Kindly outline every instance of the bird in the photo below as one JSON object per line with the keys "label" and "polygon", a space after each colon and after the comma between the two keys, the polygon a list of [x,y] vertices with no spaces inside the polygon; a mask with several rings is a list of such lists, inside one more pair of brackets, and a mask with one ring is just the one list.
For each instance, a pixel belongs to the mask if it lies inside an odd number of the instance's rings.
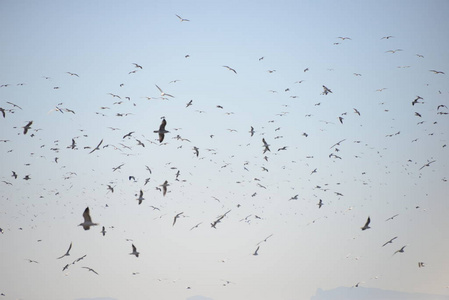
{"label": "bird", "polygon": [[366,222],[364,226],[360,228],[363,230],[361,231],[372,228],[370,226],[369,228],[370,221],[370,217],[368,217]]}
{"label": "bird", "polygon": [[324,85],[322,85],[322,86],[324,90],[321,94],[323,95],[327,95],[328,93],[332,93],[332,91]]}
{"label": "bird", "polygon": [[93,223],[90,214],[89,207],[86,207],[86,208],[83,213],[84,222],[79,224],[78,226],[83,226],[84,231],[85,230],[89,230],[90,228],[90,226],[94,226],[98,225],[97,223]]}
{"label": "bird", "polygon": [[65,72],[68,74],[72,76],[80,77],[79,76],[79,75],[75,73],[69,72]]}
{"label": "bird", "polygon": [[33,121],[30,121],[23,127],[24,131],[23,129],[23,134],[26,135],[28,131],[31,127],[31,126],[33,123]]}
{"label": "bird", "polygon": [[235,71],[236,70],[228,66],[222,66],[233,72],[236,74],[238,73]]}
{"label": "bird", "polygon": [[139,254],[141,253],[137,252],[136,246],[135,248],[134,244],[132,244],[132,253],[129,254],[132,255],[136,255],[134,256],[139,257]]}
{"label": "bird", "polygon": [[190,231],[196,228],[199,228],[197,227],[203,223],[201,222],[197,224],[190,229]]}
{"label": "bird", "polygon": [[104,237],[106,233],[105,227],[103,226],[102,226],[102,231],[101,232]]}
{"label": "bird", "polygon": [[144,68],[140,65],[136,63],[134,63],[132,64],[136,67],[134,68],[138,68],[142,69]]}
{"label": "bird", "polygon": [[429,167],[430,165],[430,164],[435,162],[435,160],[434,160],[432,161],[431,161],[421,167],[419,170],[423,169],[425,167]]}
{"label": "bird", "polygon": [[269,148],[270,145],[266,142],[266,141],[264,138],[262,139],[263,145],[265,148],[263,152],[264,154],[267,150],[268,151],[272,152],[271,151]]}
{"label": "bird", "polygon": [[251,126],[251,128],[249,132],[251,134],[251,138],[253,136],[255,132],[253,126]]}
{"label": "bird", "polygon": [[65,254],[57,258],[58,259],[60,259],[66,256],[70,256],[70,253],[69,253],[72,247],[72,241],[68,249]]}
{"label": "bird", "polygon": [[167,123],[164,117],[159,128],[159,130],[155,130],[154,133],[158,133],[159,135],[159,141],[161,144],[164,139],[165,135],[165,133],[169,133],[169,131],[165,130],[165,128]]}
{"label": "bird", "polygon": [[359,115],[360,117],[360,112],[355,108],[353,108],[354,112],[355,113]]}
{"label": "bird", "polygon": [[388,244],[393,242],[397,237],[397,236],[393,238],[388,241],[382,245],[382,247],[386,246]]}
{"label": "bird", "polygon": [[99,143],[94,149],[89,152],[89,154],[90,154],[97,150],[100,150],[100,148],[99,148],[103,141],[103,138]]}
{"label": "bird", "polygon": [[435,70],[429,70],[429,71],[434,73],[435,74],[446,74],[444,72]]}
{"label": "bird", "polygon": [[395,38],[392,36],[385,36],[380,39],[386,39]]}
{"label": "bird", "polygon": [[167,192],[167,186],[169,186],[167,179],[162,185],[159,186],[162,186],[163,196],[165,196]]}
{"label": "bird", "polygon": [[172,226],[174,226],[177,220],[183,213],[183,212],[176,214],[174,218]]}
{"label": "bird", "polygon": [[392,220],[400,214],[397,214],[393,215],[394,216],[388,218],[388,219],[385,220],[387,221]]}
{"label": "bird", "polygon": [[143,196],[143,192],[144,191],[140,190],[139,197],[136,199],[140,202],[138,204],[140,205],[144,199]]}
{"label": "bird", "polygon": [[15,171],[12,171],[12,173],[11,177],[14,177],[14,179],[17,179],[18,176]]}
{"label": "bird", "polygon": [[185,19],[183,18],[176,14],[176,15],[180,20],[180,22],[186,21],[190,21],[191,20]]}
{"label": "bird", "polygon": [[406,246],[407,245],[404,246],[400,249],[396,251],[395,251],[393,255],[395,255],[397,253],[404,253],[404,249]]}
{"label": "bird", "polygon": [[317,205],[318,205],[319,208],[321,208],[323,204],[322,200],[320,199]]}
{"label": "bird", "polygon": [[155,85],[160,92],[161,92],[161,96],[164,97],[166,96],[174,98],[175,97],[169,94],[164,93],[163,91],[159,86]]}
{"label": "bird", "polygon": [[255,251],[252,255],[257,256],[258,255],[258,251],[260,247],[261,246],[258,246]]}
{"label": "bird", "polygon": [[386,51],[386,53],[390,53],[395,54],[393,53],[400,51],[404,51],[401,49],[398,49],[394,50],[390,50]]}
{"label": "bird", "polygon": [[81,267],[87,269],[89,270],[87,271],[90,271],[96,274],[96,275],[100,275],[93,269],[88,267]]}
{"label": "bird", "polygon": [[127,137],[131,137],[131,135],[135,132],[133,131],[131,132],[130,132],[125,135],[124,135],[122,139],[125,139]]}

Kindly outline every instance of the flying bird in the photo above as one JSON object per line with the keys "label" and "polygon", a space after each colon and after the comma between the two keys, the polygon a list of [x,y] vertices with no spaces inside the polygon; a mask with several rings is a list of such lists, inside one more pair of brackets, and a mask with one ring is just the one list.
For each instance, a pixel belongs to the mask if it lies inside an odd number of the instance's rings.
{"label": "flying bird", "polygon": [[228,66],[222,66],[233,72],[236,74],[238,73],[232,68]]}
{"label": "flying bird", "polygon": [[90,154],[97,150],[100,150],[100,148],[99,148],[103,141],[103,138],[96,147],[91,151],[88,153]]}
{"label": "flying bird", "polygon": [[139,257],[139,254],[141,253],[137,252],[136,246],[135,248],[134,244],[132,244],[132,253],[129,254],[132,255],[136,255],[134,256]]}
{"label": "flying bird", "polygon": [[161,144],[164,139],[165,135],[165,133],[169,133],[169,131],[165,130],[165,128],[167,123],[165,119],[166,118],[164,118],[161,123],[159,130],[155,130],[154,133],[158,133],[159,135],[159,141]]}
{"label": "flying bird", "polygon": [[164,97],[166,96],[174,98],[175,97],[169,94],[164,93],[163,91],[159,86],[155,85],[160,92],[161,92],[161,96]]}
{"label": "flying bird", "polygon": [[58,259],[60,259],[66,256],[70,256],[70,253],[69,253],[72,247],[72,241],[68,249],[65,254],[57,258]]}
{"label": "flying bird", "polygon": [[366,222],[364,226],[360,228],[363,230],[361,231],[372,228],[370,226],[369,228],[370,221],[370,217],[368,217]]}
{"label": "flying bird", "polygon": [[185,19],[183,18],[176,14],[176,15],[180,20],[181,22],[186,21],[191,21],[187,19]]}
{"label": "flying bird", "polygon": [[255,256],[259,255],[258,254],[258,251],[260,247],[261,246],[258,246],[253,254]]}
{"label": "flying bird", "polygon": [[162,186],[163,196],[165,196],[167,192],[167,186],[169,186],[167,179],[162,185],[159,186]]}
{"label": "flying bird", "polygon": [[139,197],[136,199],[140,202],[138,204],[140,205],[144,199],[143,196],[143,192],[144,191],[140,190]]}
{"label": "flying bird", "polygon": [[89,207],[86,207],[85,211],[83,213],[84,222],[79,224],[78,226],[83,226],[84,231],[85,230],[89,230],[90,228],[90,226],[94,226],[98,225],[97,223],[93,223],[90,214]]}
{"label": "flying bird", "polygon": [[406,246],[407,245],[404,246],[400,249],[396,251],[395,251],[393,255],[395,255],[397,253],[404,253],[404,249]]}
{"label": "flying bird", "polygon": [[172,226],[174,226],[177,220],[183,213],[183,212],[176,214],[174,218]]}
{"label": "flying bird", "polygon": [[90,271],[96,274],[96,275],[100,275],[93,269],[88,267],[81,267],[87,269],[89,270],[87,271]]}
{"label": "flying bird", "polygon": [[33,121],[30,121],[23,127],[24,131],[23,129],[23,133],[25,136],[30,128],[31,130],[31,126],[33,123]]}
{"label": "flying bird", "polygon": [[388,244],[393,242],[397,237],[397,236],[393,238],[388,241],[382,245],[382,247],[386,246]]}

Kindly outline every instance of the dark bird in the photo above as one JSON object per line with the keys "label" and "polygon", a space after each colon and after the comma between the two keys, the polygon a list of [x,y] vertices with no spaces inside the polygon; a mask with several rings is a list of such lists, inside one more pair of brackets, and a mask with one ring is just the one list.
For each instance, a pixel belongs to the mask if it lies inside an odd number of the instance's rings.
{"label": "dark bird", "polygon": [[255,256],[259,255],[258,254],[258,251],[260,247],[261,246],[258,246],[253,254]]}
{"label": "dark bird", "polygon": [[70,253],[69,253],[72,247],[72,241],[68,249],[65,254],[57,258],[58,259],[60,259],[66,256],[70,256]]}
{"label": "dark bird", "polygon": [[323,95],[327,95],[328,93],[332,93],[332,91],[328,88],[326,86],[322,85],[322,86],[324,90],[321,94]]}
{"label": "dark bird", "polygon": [[397,236],[393,238],[388,241],[382,245],[382,247],[386,246],[388,244],[393,242],[397,237]]}
{"label": "dark bird", "polygon": [[23,127],[24,131],[23,129],[23,134],[26,135],[28,131],[31,127],[31,126],[33,123],[33,121],[30,121]]}
{"label": "dark bird", "polygon": [[141,253],[137,252],[136,246],[135,248],[134,244],[132,244],[132,253],[129,254],[132,255],[136,255],[134,256],[139,257],[139,254]]}
{"label": "dark bird", "polygon": [[177,220],[183,213],[183,212],[176,214],[174,218],[172,226],[174,226]]}
{"label": "dark bird", "polygon": [[96,274],[96,275],[100,275],[93,269],[88,267],[81,267],[87,269],[89,270],[87,271],[90,271]]}
{"label": "dark bird", "polygon": [[103,138],[96,147],[91,151],[88,153],[90,154],[97,150],[100,150],[100,148],[99,148],[103,141]]}
{"label": "dark bird", "polygon": [[423,169],[425,167],[429,167],[430,165],[431,164],[435,162],[435,160],[434,160],[430,162],[429,162],[421,167],[419,170]]}
{"label": "dark bird", "polygon": [[407,245],[404,246],[400,249],[396,251],[395,251],[393,255],[397,253],[404,253],[404,249],[406,246]]}
{"label": "dark bird", "polygon": [[169,131],[165,130],[165,128],[167,123],[165,119],[166,118],[164,118],[161,123],[159,130],[155,130],[154,133],[158,133],[159,135],[159,141],[161,144],[164,139],[165,135],[165,133],[169,133]]}
{"label": "dark bird", "polygon": [[131,132],[127,133],[126,135],[124,135],[122,139],[125,139],[127,137],[131,137],[131,135],[135,132]]}
{"label": "dark bird", "polygon": [[140,190],[139,197],[136,199],[140,202],[138,204],[140,205],[144,199],[143,196],[143,192],[144,191]]}
{"label": "dark bird", "polygon": [[363,230],[361,231],[372,228],[370,226],[369,228],[370,221],[370,217],[368,217],[366,222],[364,226],[360,228]]}
{"label": "dark bird", "polygon": [[238,73],[234,70],[235,69],[228,67],[230,66],[222,66],[233,72],[236,74]]}

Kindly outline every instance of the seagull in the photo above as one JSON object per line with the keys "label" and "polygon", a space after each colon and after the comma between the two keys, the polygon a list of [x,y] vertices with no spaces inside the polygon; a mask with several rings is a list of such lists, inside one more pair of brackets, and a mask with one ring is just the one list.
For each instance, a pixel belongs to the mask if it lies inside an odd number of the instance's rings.
{"label": "seagull", "polygon": [[14,107],[16,107],[22,110],[23,109],[19,106],[11,102],[7,101],[6,103],[7,103],[13,106]]}
{"label": "seagull", "polygon": [[258,254],[258,251],[260,247],[259,245],[253,254],[255,256],[259,255]]}
{"label": "seagull", "polygon": [[329,94],[327,93],[332,93],[332,91],[328,88],[326,86],[322,85],[323,89],[324,89],[323,93],[320,94],[325,95]]}
{"label": "seagull", "polygon": [[174,226],[177,220],[183,213],[183,212],[176,214],[174,218],[173,225],[171,226]]}
{"label": "seagull", "polygon": [[76,76],[79,77],[79,75],[75,73],[69,72],[65,72],[68,74],[72,76]]}
{"label": "seagull", "polygon": [[429,167],[431,163],[434,163],[436,161],[434,160],[430,162],[429,162],[421,167],[419,170],[423,169],[425,167]]}
{"label": "seagull", "polygon": [[144,199],[143,196],[143,192],[144,191],[140,190],[139,197],[136,199],[140,202],[138,204],[140,205]]}
{"label": "seagull", "polygon": [[90,271],[96,274],[96,275],[100,275],[93,269],[88,267],[81,267],[87,269],[89,270],[87,271]]}
{"label": "seagull", "polygon": [[338,145],[339,146],[341,142],[345,141],[347,139],[344,139],[340,141],[331,146],[330,149],[331,149],[336,146]]}
{"label": "seagull", "polygon": [[162,97],[166,96],[174,98],[175,97],[169,94],[164,93],[161,88],[156,85],[155,85],[161,93],[161,94]]}
{"label": "seagull", "polygon": [[13,179],[17,179],[18,176],[15,171],[12,171],[13,174],[10,176],[15,178]]}
{"label": "seagull", "polygon": [[163,196],[165,196],[167,192],[167,186],[169,186],[167,179],[162,185],[159,186],[162,186],[163,192]]}
{"label": "seagull", "polygon": [[393,53],[400,51],[404,51],[401,49],[398,49],[394,50],[390,50],[386,51],[386,53],[390,53],[395,54]]}
{"label": "seagull", "polygon": [[392,220],[400,214],[396,214],[391,217],[387,219],[386,220],[386,221],[391,220]]}
{"label": "seagull", "polygon": [[84,231],[85,230],[89,230],[90,228],[90,226],[94,226],[98,225],[97,223],[93,223],[90,215],[89,208],[90,207],[86,207],[86,208],[83,214],[84,222],[79,224],[78,226],[83,226]]}
{"label": "seagull", "polygon": [[136,255],[134,256],[139,257],[139,252],[137,252],[137,250],[135,246],[134,245],[133,243],[132,246],[132,250],[133,252],[129,254],[132,255]]}
{"label": "seagull", "polygon": [[251,126],[251,128],[249,132],[251,134],[251,138],[253,136],[255,132],[253,126]]}
{"label": "seagull", "polygon": [[127,137],[131,137],[131,135],[135,132],[133,131],[131,132],[127,133],[129,134],[124,135],[122,139],[125,139]]}
{"label": "seagull", "polygon": [[231,71],[233,71],[236,75],[237,73],[234,69],[229,67],[230,66],[222,66],[224,67]]}
{"label": "seagull", "polygon": [[197,224],[190,229],[190,231],[196,228],[199,228],[197,227],[203,223],[201,222]]}
{"label": "seagull", "polygon": [[105,227],[103,226],[102,226],[102,231],[101,232],[104,237],[106,233]]}
{"label": "seagull", "polygon": [[366,222],[364,226],[360,228],[363,230],[369,229],[370,227],[369,228],[370,221],[370,217],[368,217]]}
{"label": "seagull", "polygon": [[103,138],[96,147],[91,151],[88,153],[90,154],[97,150],[100,150],[100,148],[99,148],[103,141]]}
{"label": "seagull", "polygon": [[33,121],[29,121],[23,128],[24,129],[23,134],[26,135],[29,129],[30,129],[32,124],[33,124]]}
{"label": "seagull", "polygon": [[360,112],[355,108],[353,108],[354,112],[360,116]]}
{"label": "seagull", "polygon": [[386,246],[388,244],[393,242],[397,237],[397,236],[393,238],[388,241],[382,245],[382,247]]}
{"label": "seagull", "polygon": [[262,139],[263,145],[265,148],[263,152],[264,154],[267,150],[268,151],[272,152],[271,151],[269,148],[270,145],[266,142],[264,138]]}
{"label": "seagull", "polygon": [[137,68],[143,69],[143,67],[136,63],[133,63],[133,65]]}
{"label": "seagull", "polygon": [[394,37],[392,36],[385,36],[380,39],[389,39]]}
{"label": "seagull", "polygon": [[444,72],[435,70],[428,70],[434,73],[435,74],[446,74]]}
{"label": "seagull", "polygon": [[191,21],[187,19],[185,19],[183,18],[176,14],[176,15],[180,20],[181,22],[186,21]]}
{"label": "seagull", "polygon": [[320,199],[317,205],[319,206],[320,209],[323,204],[322,200]]}
{"label": "seagull", "polygon": [[159,135],[159,141],[161,144],[164,139],[165,135],[165,133],[169,133],[169,131],[166,131],[165,128],[167,123],[165,119],[166,118],[164,118],[161,123],[159,130],[155,130],[154,133],[158,133]]}
{"label": "seagull", "polygon": [[68,249],[65,254],[57,258],[58,259],[60,259],[66,256],[67,256],[71,255],[69,253],[72,247],[72,241]]}
{"label": "seagull", "polygon": [[404,249],[406,246],[407,245],[404,246],[400,249],[396,251],[395,251],[393,255],[395,255],[397,253],[404,253]]}

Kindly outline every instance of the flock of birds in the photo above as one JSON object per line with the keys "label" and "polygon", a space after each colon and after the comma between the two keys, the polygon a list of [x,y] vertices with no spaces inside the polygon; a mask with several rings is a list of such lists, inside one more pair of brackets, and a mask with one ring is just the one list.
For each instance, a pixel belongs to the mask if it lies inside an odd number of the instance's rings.
{"label": "flock of birds", "polygon": [[[84,150],[86,155],[98,155],[98,151],[103,151],[107,148],[111,148],[120,152],[127,151],[129,160],[132,159],[133,146],[125,144],[126,141],[135,141],[137,146],[148,149],[145,143],[151,143],[153,147],[163,147],[170,144],[167,140],[167,135],[178,141],[190,143],[190,140],[183,138],[179,135],[176,136],[167,130],[167,118],[163,117],[158,129],[152,130],[153,138],[147,139],[144,136],[145,132],[140,132],[144,138],[138,137],[136,131],[144,129],[139,128],[123,135],[121,139],[104,144],[104,139],[101,139],[96,146],[85,146],[81,149],[79,145],[80,137],[75,137],[71,138],[71,143],[67,146],[65,151],[74,150]],[[34,129],[35,124],[33,120],[24,122],[20,120],[21,112],[25,110],[28,103],[24,102],[19,105],[13,102],[2,100],[0,110],[3,120],[13,118],[16,125],[12,129],[17,131],[17,139],[23,139],[25,135],[34,138],[39,136],[40,129]],[[251,125],[248,129],[248,138],[254,138],[255,133],[260,133],[260,138],[257,143],[262,147],[258,157],[261,161],[267,162],[282,151],[289,149],[289,146],[285,146],[274,149],[265,135]],[[234,208],[233,208],[215,217],[211,216],[209,222],[203,220],[190,228],[190,232],[207,222],[212,229],[217,229],[217,226],[225,220]],[[122,176],[132,182],[137,182],[143,185],[135,196],[139,206],[147,199],[144,196],[144,188],[147,184],[152,182],[149,176],[145,181],[140,181],[133,175]],[[92,218],[90,209],[87,206],[82,213],[83,222],[78,225],[86,231],[101,224],[92,222],[97,218]],[[2,183],[12,188],[20,178],[16,170],[8,170],[9,175],[5,175],[6,170],[2,170]],[[342,144],[347,139],[343,139],[330,145],[331,152],[327,158],[337,161],[343,159],[340,151]],[[150,100],[158,101],[158,99],[165,100],[176,101],[173,95],[165,92],[161,87],[155,85],[156,90],[160,93],[160,97],[144,97]],[[75,111],[69,108],[62,107],[63,103],[60,103],[50,110],[49,114],[53,112],[64,114],[69,114],[76,115]],[[202,158],[202,150],[215,154],[217,149],[202,149],[197,146],[192,146],[193,154],[196,159]],[[110,180],[102,184],[107,192],[113,194],[117,191],[116,180]],[[155,189],[161,192],[164,198],[168,193],[169,181],[166,180],[161,184],[154,186]],[[449,114],[448,108],[443,102],[437,106],[436,111],[437,115],[445,115]],[[119,105],[123,103],[125,98],[129,103],[131,101],[130,97],[124,97],[118,94],[109,93],[117,102],[113,103]],[[186,217],[186,212],[174,212],[172,219],[171,226],[175,226],[180,218]],[[360,227],[362,232],[371,229],[370,225],[374,227],[379,220],[373,220],[374,225],[372,225],[370,216],[368,216],[364,225]],[[71,266],[76,264],[83,260],[87,255],[83,255],[72,262],[64,264],[62,267],[63,272],[67,271]],[[254,256],[258,256],[261,245],[274,235],[270,235],[255,245],[255,250],[249,252]],[[239,221],[250,223],[250,220],[259,220],[263,218],[256,214],[252,214]],[[328,96],[335,93],[323,83],[322,88],[321,96]],[[418,96],[410,101],[412,108],[419,104],[424,104],[423,97]],[[137,63],[133,63],[135,69],[127,73],[130,75],[145,70],[143,66]],[[139,258],[140,253],[134,243],[131,244],[131,252],[128,254]],[[175,167],[176,172],[173,182],[187,182],[179,178],[182,176],[180,170]],[[54,259],[62,260],[70,255],[73,243],[71,242],[66,253]],[[261,179],[256,177],[253,181],[259,189],[266,189]],[[392,255],[403,254],[407,245],[401,245],[397,250],[392,251]],[[332,205],[330,202],[326,203],[320,198],[316,202],[317,209],[321,209],[323,205]],[[426,167],[430,167],[437,160],[429,160],[416,171],[420,171]],[[123,163],[112,168],[111,174],[116,172],[121,172],[122,168],[127,163]],[[399,236],[395,236],[384,243],[381,247],[386,247],[394,242]],[[223,64],[223,67],[231,72],[238,77],[238,72],[232,67]],[[243,169],[252,175],[256,173],[250,171],[249,166],[251,162],[245,162]],[[88,266],[81,267],[96,275],[101,273]],[[340,124],[344,124],[344,117],[348,113],[344,113],[336,118]],[[63,151],[58,144],[51,149],[54,153],[59,153]],[[156,211],[160,211],[164,209],[162,204],[161,206],[150,205],[149,207]],[[276,172],[274,168],[269,170],[266,166],[262,165],[261,172]],[[443,71],[431,69],[429,71],[437,75],[445,75]],[[82,75],[68,71],[66,74],[80,79]],[[341,41],[333,44],[338,46],[342,41],[352,40],[348,37],[338,37]],[[31,174],[24,174],[23,180],[28,181],[33,179]],[[189,100],[185,105],[185,109],[189,109],[193,105],[193,100]],[[65,173],[63,178],[69,180],[77,174],[70,174]],[[324,192],[330,188],[316,185],[316,189]],[[403,50],[401,49],[387,50],[386,53],[394,54]],[[12,88],[12,84],[1,84],[0,89]],[[297,193],[288,200],[290,201],[297,201],[299,196]],[[101,225],[101,235],[106,236],[106,227]],[[358,108],[352,108],[354,113],[358,116],[362,115]],[[176,15],[180,22],[189,22],[189,20]],[[318,168],[314,168],[310,171],[310,176],[318,172]],[[116,117],[127,116],[126,113],[117,112]],[[425,262],[419,261],[418,265],[419,269],[425,266]],[[7,145],[12,140],[2,139],[3,144]],[[336,197],[344,196],[340,192],[334,191]],[[387,36],[380,38],[387,40],[394,38],[393,36]],[[152,175],[152,169],[146,165],[147,172]],[[38,263],[35,259],[25,259],[31,263]],[[205,137],[210,140],[216,137],[212,134]],[[5,233],[4,224],[0,224],[4,228],[0,228],[0,233]],[[421,113],[415,112],[415,117],[422,118]],[[54,161],[57,165],[60,159],[59,157],[55,157]],[[399,215],[396,214],[385,221],[392,220]],[[115,131],[120,130],[119,128],[109,127],[110,130]],[[273,74],[277,70],[267,70],[268,73]],[[238,131],[234,129],[227,129],[230,133]],[[308,67],[301,72],[305,73],[310,71]],[[223,109],[223,105],[217,105],[217,109]],[[420,59],[425,57],[420,54],[416,54]],[[288,112],[282,112],[280,116],[285,116]],[[265,57],[261,57],[257,59],[262,62]],[[16,86],[24,86],[26,83],[20,83]],[[110,108],[108,107],[101,107],[102,111]],[[305,133],[301,135],[307,138],[309,134]],[[221,168],[226,168],[229,164],[224,164]],[[60,86],[56,86],[52,89],[58,90]],[[96,112],[97,115],[105,116],[104,114]],[[216,201],[221,203],[221,199],[215,198]],[[44,76],[44,79],[50,80],[50,77]],[[281,139],[283,136],[278,136],[274,139]],[[256,192],[250,196],[254,197],[258,194]],[[377,91],[379,92],[384,91],[385,87]],[[241,204],[237,204],[236,209],[240,208]],[[355,76],[362,76],[358,73],[354,73]],[[169,83],[175,83],[180,80],[175,80]],[[205,111],[195,111],[202,114]],[[8,153],[13,151],[15,149],[9,149]],[[299,84],[305,80],[295,82]],[[275,132],[281,129],[276,127]],[[34,149],[33,152],[38,152],[38,149]],[[358,287],[360,282],[353,286]],[[43,130],[50,130],[50,128],[44,128]],[[297,96],[291,96],[293,100]],[[184,57],[188,58],[191,56],[187,55]],[[325,121],[327,124],[333,122]],[[21,128],[19,124],[24,124]],[[16,129],[20,127],[20,132]],[[232,139],[228,141],[232,144]],[[448,181],[443,177],[443,181]],[[13,181],[7,178],[13,178]],[[119,87],[123,87],[122,83]],[[445,143],[442,147],[446,147]]]}

